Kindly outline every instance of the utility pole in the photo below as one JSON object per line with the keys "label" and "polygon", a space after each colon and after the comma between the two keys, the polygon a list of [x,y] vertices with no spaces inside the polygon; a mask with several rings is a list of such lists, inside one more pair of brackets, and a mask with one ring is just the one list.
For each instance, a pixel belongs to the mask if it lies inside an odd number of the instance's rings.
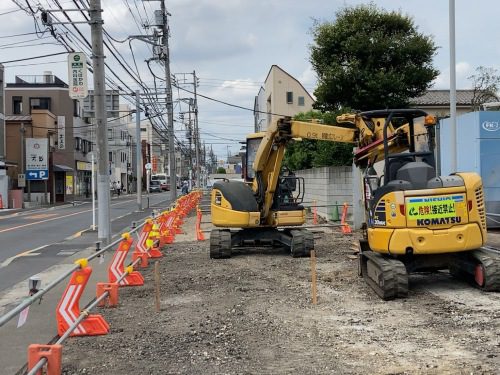
{"label": "utility pole", "polygon": [[169,143],[169,154],[170,184],[171,184],[170,193],[172,202],[176,200],[177,194],[176,164],[175,151],[174,129],[173,112],[173,107],[172,86],[170,68],[169,47],[168,40],[169,36],[168,19],[168,13],[165,6],[165,0],[161,0],[161,11],[163,19],[162,31],[163,37],[163,51],[165,63],[166,89],[167,124]]}
{"label": "utility pole", "polygon": [[201,186],[200,160],[200,141],[198,123],[198,117],[197,94],[197,79],[195,70],[193,70],[193,75],[194,97],[194,112],[195,116],[194,120],[195,146],[195,153],[196,173],[197,187],[200,188]]}
{"label": "utility pole", "polygon": [[451,137],[451,169],[448,173],[455,173],[457,170],[457,143],[456,106],[456,66],[455,43],[455,0],[449,0],[449,27],[450,49],[450,115]]}
{"label": "utility pole", "polygon": [[98,158],[97,188],[98,198],[98,240],[105,245],[111,241],[110,227],[110,193],[108,163],[108,149],[107,116],[105,102],[106,95],[105,88],[104,55],[103,47],[102,10],[100,0],[90,0],[89,14],[90,18],[92,50],[95,115],[97,131],[96,131]]}
{"label": "utility pole", "polygon": [[141,147],[142,143],[141,141],[140,118],[140,95],[139,90],[135,90],[136,100],[136,177],[137,201],[138,211],[142,211],[142,196],[141,198],[142,190],[142,152]]}

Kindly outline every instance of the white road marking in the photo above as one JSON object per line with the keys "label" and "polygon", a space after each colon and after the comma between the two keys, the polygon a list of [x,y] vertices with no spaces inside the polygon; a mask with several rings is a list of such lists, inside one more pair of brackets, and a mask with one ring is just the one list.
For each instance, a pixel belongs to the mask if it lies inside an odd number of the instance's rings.
{"label": "white road marking", "polygon": [[25,251],[9,258],[3,261],[0,265],[0,269],[5,267],[9,265],[13,261],[17,258],[26,256],[30,256],[39,255],[39,253],[34,253],[37,251],[49,246],[49,244],[47,244],[37,248]]}

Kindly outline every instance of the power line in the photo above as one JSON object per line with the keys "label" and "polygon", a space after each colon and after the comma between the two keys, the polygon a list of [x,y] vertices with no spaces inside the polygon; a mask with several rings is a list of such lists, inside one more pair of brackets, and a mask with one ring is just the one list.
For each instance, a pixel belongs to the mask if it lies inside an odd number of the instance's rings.
{"label": "power line", "polygon": [[[0,36],[0,39],[12,38],[22,36],[32,35],[36,35],[38,33],[34,32],[31,32],[29,33],[14,34],[10,35]],[[16,11],[20,11],[23,9],[19,9]],[[0,15],[2,15],[1,13]]]}
{"label": "power line", "polygon": [[15,67],[29,66],[38,65],[50,64],[61,63],[67,63],[67,60],[59,60],[55,61],[41,62],[29,64],[23,64],[11,65],[9,66],[10,68]]}
{"label": "power line", "polygon": [[27,58],[12,60],[0,62],[2,64],[6,64],[14,62],[26,61],[31,60],[37,59],[54,56],[65,54],[69,53],[66,51],[62,52],[61,52],[43,55],[35,56]]}

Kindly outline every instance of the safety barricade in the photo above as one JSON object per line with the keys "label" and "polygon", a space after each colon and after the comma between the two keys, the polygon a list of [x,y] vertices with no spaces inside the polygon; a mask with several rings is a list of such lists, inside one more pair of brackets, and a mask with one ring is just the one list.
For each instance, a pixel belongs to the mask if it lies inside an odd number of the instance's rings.
{"label": "safety barricade", "polygon": [[316,200],[313,200],[313,223],[314,225],[318,224],[317,208],[316,204]]}
{"label": "safety barricade", "polygon": [[175,233],[172,227],[174,220],[175,212],[171,211],[165,211],[158,217],[157,221],[159,225],[160,241],[160,248],[166,245],[174,242],[175,237]]}
{"label": "safety barricade", "polygon": [[201,229],[202,212],[199,206],[197,206],[197,213],[196,228],[196,232],[197,240],[200,241],[204,241],[205,239],[205,237]]}
{"label": "safety barricade", "polygon": [[[140,272],[134,271],[134,267],[147,267],[149,258],[162,255],[158,247],[161,241],[168,243],[173,239],[171,234],[176,225],[179,216],[186,215],[196,206],[200,196],[198,192],[194,192],[176,202],[176,207],[183,207],[178,210],[167,210],[154,220],[149,219],[129,233],[124,233],[120,238],[87,258],[78,260],[72,267],[43,289],[34,291],[32,295],[6,314],[0,317],[0,327],[17,315],[37,300],[41,300],[42,296],[59,283],[70,276],[68,284],[56,308],[56,317],[59,339],[52,345],[31,344],[28,348],[28,375],[42,374],[44,371],[49,375],[61,374],[62,343],[70,336],[91,336],[108,334],[110,326],[100,314],[89,314],[96,307],[114,307],[118,305],[118,293],[119,287],[144,285],[144,280]],[[87,263],[91,260],[101,256],[114,246],[118,246],[108,266],[108,281],[96,283],[96,298],[82,310],[80,306],[80,299],[89,280],[92,269]],[[141,231],[132,255],[132,263],[125,267],[125,261],[134,241],[130,233]]]}
{"label": "safety barricade", "polygon": [[346,221],[347,216],[348,204],[346,203],[344,203],[343,208],[341,219],[341,223],[342,233],[345,234],[351,234],[352,232],[351,228],[347,222]]}
{"label": "safety barricade", "polygon": [[[108,270],[108,283],[116,283],[125,270],[124,263],[127,257],[129,251],[133,244],[133,240],[129,233],[123,233],[122,236],[122,240],[119,244],[113,257],[109,265]],[[142,276],[139,272],[135,271],[128,274],[124,279],[120,281],[119,286],[139,286],[144,284],[144,280]]]}
{"label": "safety barricade", "polygon": [[140,258],[143,254],[147,254],[151,258],[159,258],[163,255],[156,244],[156,240],[159,235],[158,230],[157,232],[158,226],[150,219],[148,219],[143,227],[138,239],[133,256],[136,258]]}
{"label": "safety barricade", "polygon": [[159,248],[160,243],[160,239],[159,228],[158,224],[154,223],[152,229],[149,233],[148,238],[146,242],[146,244],[148,248],[148,253],[151,258],[159,258],[163,256]]}
{"label": "safety barricade", "polygon": [[[58,305],[56,309],[56,316],[58,335],[62,336],[77,319],[82,313],[79,306],[79,301],[92,272],[92,268],[86,264],[89,262],[85,259],[79,259],[76,263],[80,265],[80,269],[74,271]],[[87,316],[80,324],[75,327],[69,336],[82,336],[103,335],[109,333],[109,326],[102,316],[97,314],[93,314]]]}

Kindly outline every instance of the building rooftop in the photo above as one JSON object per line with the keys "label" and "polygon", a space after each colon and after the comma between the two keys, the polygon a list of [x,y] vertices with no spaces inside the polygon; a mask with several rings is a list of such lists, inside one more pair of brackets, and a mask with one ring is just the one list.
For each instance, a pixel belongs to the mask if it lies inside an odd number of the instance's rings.
{"label": "building rooftop", "polygon": [[54,87],[69,88],[68,84],[66,83],[56,76],[50,73],[40,75],[24,75],[15,77],[15,83],[7,83],[6,88],[32,87]]}
{"label": "building rooftop", "polygon": [[[410,104],[416,106],[450,106],[450,90],[429,90],[421,96],[414,98],[410,99]],[[456,90],[457,106],[470,106],[474,97],[474,90]],[[495,101],[499,101],[498,97],[494,95],[489,95],[485,102]]]}

